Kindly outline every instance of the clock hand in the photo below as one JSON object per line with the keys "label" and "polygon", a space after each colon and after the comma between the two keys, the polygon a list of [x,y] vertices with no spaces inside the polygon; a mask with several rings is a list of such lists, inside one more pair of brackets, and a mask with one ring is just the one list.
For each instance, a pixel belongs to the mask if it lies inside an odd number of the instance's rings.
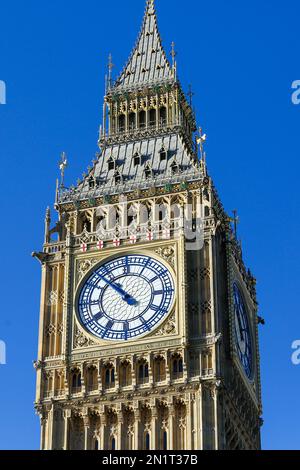
{"label": "clock hand", "polygon": [[240,316],[240,312],[237,313],[237,314],[239,326],[240,334],[240,338],[243,343],[244,341],[244,337],[243,330],[244,332]]}
{"label": "clock hand", "polygon": [[118,285],[114,283],[107,279],[103,276],[98,273],[97,274],[98,278],[99,277],[113,289],[119,294],[121,295],[123,300],[129,305],[135,305],[138,303],[137,302],[131,295],[127,293]]}

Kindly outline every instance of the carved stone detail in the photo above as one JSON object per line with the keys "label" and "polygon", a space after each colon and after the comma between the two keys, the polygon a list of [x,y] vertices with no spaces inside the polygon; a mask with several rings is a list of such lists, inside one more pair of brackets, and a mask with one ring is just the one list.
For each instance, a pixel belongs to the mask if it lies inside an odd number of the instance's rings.
{"label": "carved stone detail", "polygon": [[154,251],[159,255],[159,256],[165,260],[174,268],[175,266],[175,251],[173,247],[161,247]]}
{"label": "carved stone detail", "polygon": [[89,347],[95,345],[96,343],[85,335],[78,327],[79,326],[75,325],[74,336],[74,348],[77,349]]}
{"label": "carved stone detail", "polygon": [[154,336],[167,336],[177,334],[176,321],[175,311],[167,320],[162,326],[159,330],[154,333]]}
{"label": "carved stone detail", "polygon": [[86,259],[79,262],[78,261],[77,268],[77,282],[79,282],[93,266],[99,262],[99,260],[97,259]]}

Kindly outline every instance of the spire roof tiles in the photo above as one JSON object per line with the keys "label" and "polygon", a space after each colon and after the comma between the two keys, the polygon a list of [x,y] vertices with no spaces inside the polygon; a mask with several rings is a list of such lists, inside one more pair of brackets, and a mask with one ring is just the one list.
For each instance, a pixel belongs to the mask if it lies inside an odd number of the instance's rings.
{"label": "spire roof tiles", "polygon": [[158,82],[174,80],[174,76],[173,71],[162,45],[162,41],[158,29],[156,12],[155,11],[154,0],[148,0],[141,30],[134,49],[125,67],[113,88],[129,88]]}

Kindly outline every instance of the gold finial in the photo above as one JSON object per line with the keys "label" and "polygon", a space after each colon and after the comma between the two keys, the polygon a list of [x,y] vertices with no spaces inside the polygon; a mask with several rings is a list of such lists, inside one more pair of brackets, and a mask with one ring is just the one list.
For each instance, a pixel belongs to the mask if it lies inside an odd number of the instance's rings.
{"label": "gold finial", "polygon": [[171,52],[172,62],[172,66],[174,74],[174,78],[176,79],[176,73],[177,69],[176,58],[177,54],[175,50],[175,44],[174,40],[171,44]]}
{"label": "gold finial", "polygon": [[112,71],[114,67],[114,65],[112,61],[112,55],[110,52],[108,60],[108,88],[109,90],[112,86]]}
{"label": "gold finial", "polygon": [[203,134],[203,132],[202,128],[199,128],[199,136],[196,140],[196,141],[199,146],[200,150],[201,164],[203,171],[204,174],[207,175],[206,162],[206,154],[204,150],[204,145],[207,139],[207,135],[205,134]]}
{"label": "gold finial", "polygon": [[229,218],[230,222],[232,222],[234,225],[234,232],[235,238],[237,241],[238,237],[238,234],[237,227],[240,220],[238,215],[238,211],[237,210],[233,210],[232,213],[233,213],[233,217]]}
{"label": "gold finial", "polygon": [[64,186],[64,182],[65,170],[68,164],[67,157],[65,152],[64,151],[61,155],[61,160],[59,164],[59,168],[61,173],[61,181],[60,186],[62,187]]}
{"label": "gold finial", "polygon": [[187,95],[189,98],[190,103],[189,103],[191,108],[192,108],[192,104],[193,96],[195,95],[192,89],[192,87],[193,86],[189,85],[189,90],[187,94]]}
{"label": "gold finial", "polygon": [[201,158],[203,158],[204,154],[204,143],[205,143],[207,139],[207,135],[205,134],[203,134],[203,132],[202,128],[199,128],[199,137],[197,139],[197,144],[199,145],[200,149]]}

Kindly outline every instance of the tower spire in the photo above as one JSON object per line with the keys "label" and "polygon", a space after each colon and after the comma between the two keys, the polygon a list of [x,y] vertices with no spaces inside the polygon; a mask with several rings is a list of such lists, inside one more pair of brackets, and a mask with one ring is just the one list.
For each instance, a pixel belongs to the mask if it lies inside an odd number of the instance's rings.
{"label": "tower spire", "polygon": [[158,27],[157,18],[154,0],[147,0],[142,26],[136,43],[127,63],[115,84],[113,88],[133,88],[150,83],[152,84],[165,81],[174,81],[174,74],[170,62],[164,49]]}

